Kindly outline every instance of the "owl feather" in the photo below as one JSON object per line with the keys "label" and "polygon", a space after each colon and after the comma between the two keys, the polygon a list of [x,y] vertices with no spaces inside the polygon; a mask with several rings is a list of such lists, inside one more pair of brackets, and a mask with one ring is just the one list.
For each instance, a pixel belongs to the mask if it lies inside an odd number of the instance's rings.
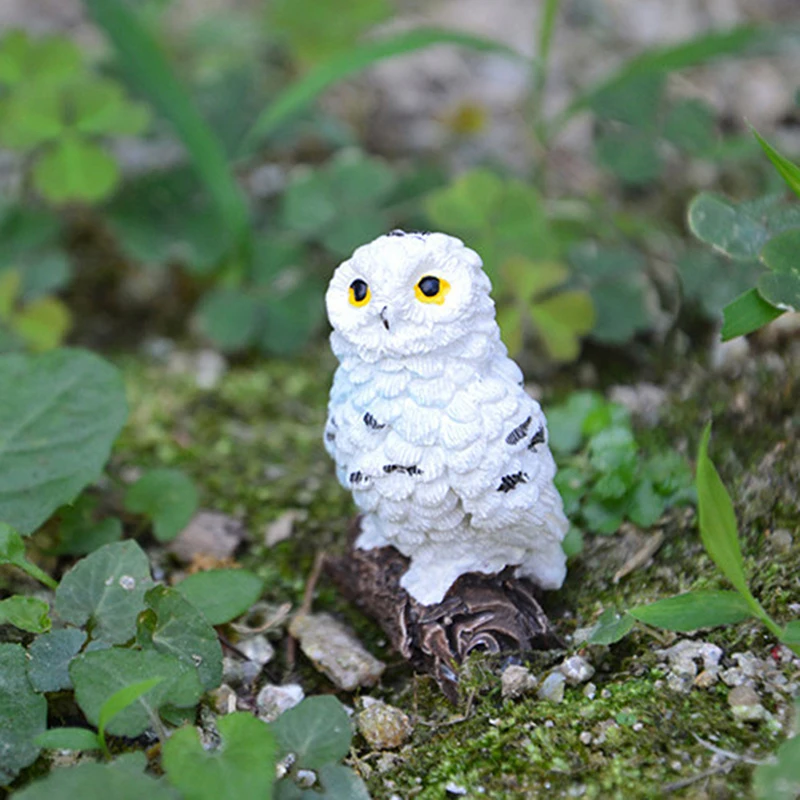
{"label": "owl feather", "polygon": [[333,379],[324,441],[336,464],[338,480],[349,490],[363,515],[357,547],[367,549],[391,545],[411,560],[400,585],[422,604],[439,603],[458,576],[472,572],[492,574],[510,566],[546,590],[560,587],[567,572],[561,542],[569,526],[553,479],[556,467],[547,443],[546,419],[538,403],[524,391],[522,374],[501,341],[488,279],[478,254],[453,237],[440,233],[420,234],[395,231],[361,247],[335,270],[326,295],[332,348],[340,363]]}

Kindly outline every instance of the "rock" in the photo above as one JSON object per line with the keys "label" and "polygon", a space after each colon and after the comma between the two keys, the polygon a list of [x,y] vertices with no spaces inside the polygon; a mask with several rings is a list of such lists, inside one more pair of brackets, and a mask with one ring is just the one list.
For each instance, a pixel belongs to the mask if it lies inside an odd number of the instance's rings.
{"label": "rock", "polygon": [[261,672],[261,666],[254,662],[250,661],[244,661],[240,658],[228,656],[223,657],[223,682],[237,688],[242,687],[250,687]]}
{"label": "rock", "polygon": [[740,668],[731,668],[721,671],[719,674],[720,679],[729,687],[739,687],[746,683],[746,677]]}
{"label": "rock", "polygon": [[774,551],[778,553],[787,553],[793,548],[793,538],[791,532],[786,529],[780,528],[773,531],[769,537],[768,541]]}
{"label": "rock", "polygon": [[303,518],[307,515],[305,511],[297,510],[286,510],[275,520],[267,525],[264,530],[264,543],[266,547],[270,548],[281,542],[289,539],[292,535],[294,523],[299,519]]}
{"label": "rock", "polygon": [[583,690],[583,694],[587,699],[592,700],[595,698],[597,692],[597,688],[595,684],[591,682],[586,684]]}
{"label": "rock", "polygon": [[584,657],[575,655],[568,658],[561,664],[559,668],[565,677],[567,683],[571,686],[576,686],[591,679],[595,673],[595,669]]}
{"label": "rock", "polygon": [[719,679],[719,673],[716,671],[708,670],[704,670],[696,676],[693,683],[698,688],[707,689],[716,684]]}
{"label": "rock", "polygon": [[190,563],[198,556],[202,555],[221,561],[232,557],[236,549],[246,536],[246,529],[238,519],[219,512],[202,510],[195,514],[187,526],[169,545],[168,551],[184,563]]}
{"label": "rock", "polygon": [[666,390],[654,384],[646,382],[642,382],[632,386],[626,386],[622,385],[614,386],[609,389],[609,399],[624,406],[635,416],[641,419],[647,426],[652,427],[658,423],[662,408],[667,401],[668,395]]}
{"label": "rock", "polygon": [[732,689],[728,696],[728,702],[735,717],[740,720],[745,721],[759,721],[765,719],[770,715],[761,704],[759,696],[752,687],[745,685],[741,685]]}
{"label": "rock", "polygon": [[468,791],[466,788],[458,784],[453,781],[449,781],[445,786],[445,790],[448,794],[456,796],[463,796],[467,795]]}
{"label": "rock", "polygon": [[583,731],[579,736],[581,743],[588,746],[592,743],[593,737],[591,733],[587,731]]}
{"label": "rock", "polygon": [[289,684],[281,685],[265,684],[259,692],[256,698],[256,707],[259,718],[266,722],[271,722],[278,718],[281,714],[300,703],[304,698],[304,692],[300,684]]}
{"label": "rock", "polygon": [[252,662],[262,667],[271,661],[275,654],[274,648],[265,635],[262,634],[238,641],[235,647]]}
{"label": "rock", "polygon": [[528,668],[518,665],[509,665],[503,672],[501,678],[501,694],[504,699],[515,699],[535,690],[538,682],[535,677]]}
{"label": "rock", "polygon": [[218,714],[223,715],[235,712],[237,704],[237,693],[227,684],[224,683],[215,689],[210,691],[209,693],[214,709]]}
{"label": "rock", "polygon": [[556,703],[560,703],[563,701],[566,681],[564,674],[559,671],[554,671],[547,675],[541,684],[536,695],[541,699]]}
{"label": "rock", "polygon": [[410,738],[413,728],[409,717],[400,709],[372,698],[363,698],[364,708],[357,715],[356,720],[359,732],[374,750],[388,750],[398,748]]}
{"label": "rock", "polygon": [[310,614],[299,613],[293,618],[289,626],[289,633],[299,640],[301,649],[320,671],[328,677],[337,687],[346,691],[352,691],[361,686],[372,686],[378,681],[385,668],[385,664],[367,652],[360,642],[350,630],[328,613]]}

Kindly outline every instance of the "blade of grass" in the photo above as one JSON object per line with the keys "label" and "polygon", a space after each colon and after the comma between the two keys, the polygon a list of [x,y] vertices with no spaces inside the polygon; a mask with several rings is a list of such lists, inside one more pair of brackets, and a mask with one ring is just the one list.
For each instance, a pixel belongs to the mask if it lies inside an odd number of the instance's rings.
{"label": "blade of grass", "polygon": [[624,63],[622,67],[607,78],[591,86],[584,92],[580,94],[548,124],[548,134],[551,138],[566,125],[575,114],[588,108],[599,95],[614,89],[635,75],[645,72],[669,72],[703,64],[712,60],[728,56],[742,57],[756,51],[762,52],[766,46],[773,46],[787,35],[797,35],[797,30],[793,27],[766,25],[742,25],[723,31],[717,31],[699,36],[674,46],[650,49]]}
{"label": "blade of grass", "polygon": [[763,298],[757,289],[753,288],[744,293],[724,307],[723,312],[724,322],[721,332],[721,341],[728,341],[739,336],[751,333],[772,321],[782,314],[784,310],[774,306]]}
{"label": "blade of grass", "polygon": [[795,164],[784,156],[774,148],[760,135],[756,129],[751,126],[751,129],[758,142],[778,172],[793,192],[800,198],[800,168]]}
{"label": "blade of grass", "polygon": [[163,677],[154,677],[128,685],[113,693],[103,704],[100,710],[98,720],[98,738],[101,748],[107,757],[111,757],[106,743],[105,732],[106,726],[117,714],[130,705],[155,686],[163,681]]}
{"label": "blade of grass", "polygon": [[542,119],[542,105],[548,73],[549,58],[555,24],[560,6],[560,0],[546,0],[541,15],[537,39],[537,58],[534,62],[533,77],[533,83],[530,95],[530,123],[539,136]]}
{"label": "blade of grass", "polygon": [[[265,108],[244,138],[241,150],[244,156],[249,153],[292,116],[310,104],[321,92],[334,83],[355,74],[376,63],[392,57],[410,53],[433,45],[448,44],[461,46],[484,52],[492,52],[519,59],[524,57],[502,43],[483,38],[457,32],[430,28],[420,28],[365,42],[318,65],[282,92]],[[95,3],[106,0],[90,0]]]}
{"label": "blade of grass", "polygon": [[250,216],[246,198],[236,181],[220,141],[198,111],[188,91],[178,80],[163,51],[135,11],[123,0],[83,0],[92,18],[113,44],[118,63],[129,79],[172,125],[191,158],[194,168],[205,184],[228,231],[234,246],[244,248],[248,246],[250,234]]}

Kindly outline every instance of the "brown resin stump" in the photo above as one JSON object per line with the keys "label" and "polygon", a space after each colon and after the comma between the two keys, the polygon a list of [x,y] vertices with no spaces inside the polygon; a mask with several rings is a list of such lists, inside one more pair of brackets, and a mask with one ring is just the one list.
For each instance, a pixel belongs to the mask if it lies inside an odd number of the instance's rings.
{"label": "brown resin stump", "polygon": [[352,545],[358,531],[357,519],[350,540],[350,549],[345,556],[326,558],[325,569],[343,595],[378,622],[396,649],[418,669],[432,674],[446,696],[454,702],[458,700],[458,667],[471,652],[477,651],[495,654],[556,649],[564,646],[535,597],[533,584],[529,580],[512,577],[510,568],[494,575],[471,573],[462,576],[451,586],[441,604],[423,605],[412,598],[399,584],[410,561],[391,546],[367,550],[356,549]]}

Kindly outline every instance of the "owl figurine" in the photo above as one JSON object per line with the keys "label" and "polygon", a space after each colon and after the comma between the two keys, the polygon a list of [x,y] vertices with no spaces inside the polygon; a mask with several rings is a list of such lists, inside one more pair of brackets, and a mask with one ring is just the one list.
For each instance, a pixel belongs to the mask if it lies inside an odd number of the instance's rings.
{"label": "owl figurine", "polygon": [[546,590],[560,588],[567,570],[561,543],[569,526],[553,479],[556,467],[548,446],[546,422],[539,404],[524,391],[522,371],[508,356],[496,322],[489,278],[483,270],[481,258],[458,239],[442,233],[406,233],[397,229],[359,248],[336,269],[326,294],[332,348],[340,363],[333,380],[324,437],[326,447],[336,464],[338,480],[350,491],[363,516],[356,547],[366,549],[392,545],[411,561],[400,583],[420,604],[437,604],[460,575],[472,572],[493,574],[508,566]]}

